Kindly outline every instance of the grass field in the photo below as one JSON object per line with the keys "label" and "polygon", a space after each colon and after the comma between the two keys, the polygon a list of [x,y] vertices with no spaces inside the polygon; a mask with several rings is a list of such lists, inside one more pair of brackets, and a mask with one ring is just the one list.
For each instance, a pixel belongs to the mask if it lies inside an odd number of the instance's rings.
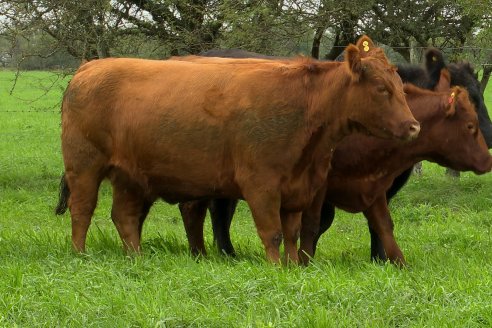
{"label": "grass field", "polygon": [[[89,232],[86,254],[78,255],[71,252],[69,214],[57,218],[53,213],[62,166],[60,147],[60,125],[59,102],[66,81],[50,73],[31,72],[22,74],[12,96],[8,93],[12,84],[13,72],[0,72],[0,327],[337,327],[492,327],[492,174],[480,177],[465,172],[459,180],[444,177],[444,168],[424,162],[424,176],[413,179],[391,204],[397,238],[410,266],[402,271],[388,264],[374,264],[369,261],[369,236],[364,217],[339,212],[332,229],[321,238],[315,260],[309,267],[278,267],[267,263],[247,207],[242,203],[232,226],[232,238],[238,253],[237,259],[224,258],[213,249],[210,224],[207,220],[206,233],[209,256],[195,259],[188,252],[184,230],[177,207],[160,202],[154,206],[144,227],[142,257],[124,257],[118,236],[110,218],[110,191],[106,183],[101,190],[99,204]],[[492,110],[492,87],[487,92],[488,108]]]}

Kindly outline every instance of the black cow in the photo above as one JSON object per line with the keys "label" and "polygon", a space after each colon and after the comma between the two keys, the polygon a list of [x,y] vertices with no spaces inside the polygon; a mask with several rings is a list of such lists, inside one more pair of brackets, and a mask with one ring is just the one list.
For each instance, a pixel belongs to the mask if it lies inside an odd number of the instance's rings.
{"label": "black cow", "polygon": [[468,62],[461,62],[457,63],[452,63],[446,66],[451,74],[451,84],[454,85],[461,86],[467,89],[470,99],[475,106],[478,115],[480,128],[485,139],[488,147],[492,149],[492,125],[484,99],[480,89],[480,84],[474,71],[474,70]]}

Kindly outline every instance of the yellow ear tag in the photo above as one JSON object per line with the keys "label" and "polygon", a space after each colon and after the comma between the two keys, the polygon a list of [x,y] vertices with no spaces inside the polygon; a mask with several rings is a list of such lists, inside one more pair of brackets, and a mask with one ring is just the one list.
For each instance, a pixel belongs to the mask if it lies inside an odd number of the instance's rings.
{"label": "yellow ear tag", "polygon": [[448,100],[448,103],[451,104],[453,103],[455,96],[455,92],[452,92]]}
{"label": "yellow ear tag", "polygon": [[435,61],[433,62],[437,61],[437,57],[435,56],[433,56],[432,59],[432,61]]}
{"label": "yellow ear tag", "polygon": [[362,46],[363,44],[363,50],[366,52],[370,51],[369,50],[369,45],[368,41],[363,41]]}

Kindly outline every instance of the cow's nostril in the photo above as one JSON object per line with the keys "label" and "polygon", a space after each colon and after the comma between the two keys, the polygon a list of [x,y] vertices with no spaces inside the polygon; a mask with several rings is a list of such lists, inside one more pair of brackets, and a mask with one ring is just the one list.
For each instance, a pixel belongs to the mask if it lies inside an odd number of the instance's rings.
{"label": "cow's nostril", "polygon": [[417,137],[420,131],[420,124],[418,123],[411,123],[409,127],[409,133],[411,137]]}

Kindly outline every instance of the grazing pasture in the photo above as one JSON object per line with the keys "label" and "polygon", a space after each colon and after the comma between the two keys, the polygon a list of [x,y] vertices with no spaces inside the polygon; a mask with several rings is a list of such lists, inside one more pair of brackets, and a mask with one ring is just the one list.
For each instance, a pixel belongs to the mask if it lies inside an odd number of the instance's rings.
{"label": "grazing pasture", "polygon": [[[373,264],[369,260],[367,225],[363,216],[339,212],[331,230],[321,237],[316,256],[309,267],[281,267],[270,264],[264,259],[264,251],[247,207],[241,202],[231,229],[232,239],[236,245],[237,259],[226,258],[214,252],[210,221],[206,220],[206,247],[211,250],[207,257],[194,259],[189,253],[183,226],[177,207],[160,202],[153,206],[146,222],[142,238],[143,256],[125,257],[116,229],[110,218],[111,194],[108,182],[101,187],[99,203],[87,238],[87,252],[82,255],[73,254],[70,240],[71,226],[68,214],[58,217],[52,213],[57,201],[59,177],[63,170],[60,147],[60,121],[59,104],[66,81],[46,72],[26,72],[21,75],[13,94],[9,95],[14,72],[0,71],[0,326],[127,327],[318,327],[448,326],[489,327],[492,323],[492,174],[479,177],[469,173],[462,174],[460,180],[444,177],[444,169],[426,162],[423,177],[415,178],[391,201],[396,236],[409,264],[408,268],[401,270],[389,264]],[[486,96],[488,108],[492,108],[492,89],[489,85]],[[51,91],[42,90],[52,85]]]}

